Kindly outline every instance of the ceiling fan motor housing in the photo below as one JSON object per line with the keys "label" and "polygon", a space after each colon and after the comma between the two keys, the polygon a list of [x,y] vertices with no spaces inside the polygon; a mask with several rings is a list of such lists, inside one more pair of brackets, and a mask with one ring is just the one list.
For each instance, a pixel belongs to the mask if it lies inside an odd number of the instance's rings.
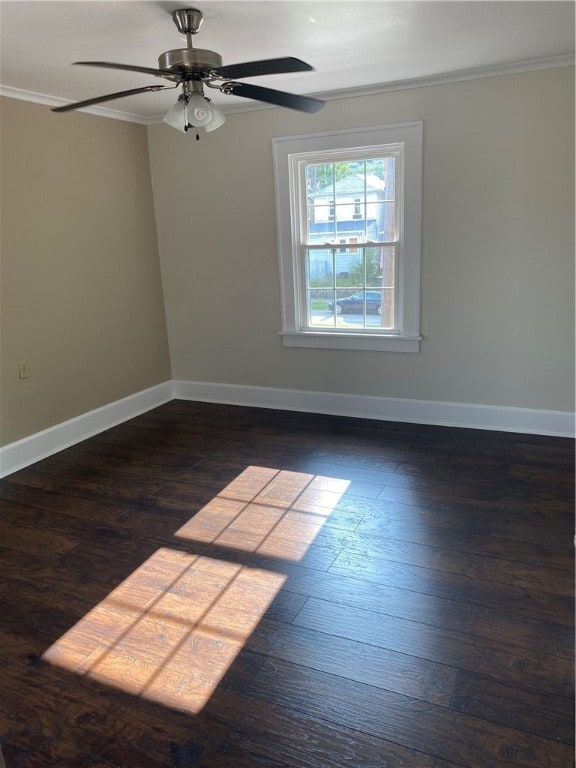
{"label": "ceiling fan motor housing", "polygon": [[203,20],[203,14],[196,8],[185,8],[172,12],[172,18],[179,32],[186,35],[188,39],[188,48],[170,50],[161,54],[158,60],[160,69],[175,72],[173,77],[167,76],[167,78],[177,81],[186,80],[198,80],[207,79],[211,76],[211,72],[222,65],[222,60],[220,55],[213,51],[193,48],[190,37],[198,32]]}
{"label": "ceiling fan motor housing", "polygon": [[179,81],[183,78],[196,79],[204,79],[209,77],[214,69],[221,67],[222,63],[222,57],[217,53],[207,49],[183,48],[181,49],[174,49],[161,54],[158,60],[160,70],[161,69],[175,72],[173,77],[167,76],[168,79]]}

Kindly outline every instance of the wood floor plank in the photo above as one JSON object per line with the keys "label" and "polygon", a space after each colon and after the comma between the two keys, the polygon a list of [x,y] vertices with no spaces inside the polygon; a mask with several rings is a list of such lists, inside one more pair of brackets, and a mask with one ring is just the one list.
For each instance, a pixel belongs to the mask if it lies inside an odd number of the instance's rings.
{"label": "wood floor plank", "polygon": [[574,621],[574,598],[534,589],[530,590],[526,585],[521,588],[478,578],[444,572],[416,566],[391,562],[381,557],[366,557],[353,553],[343,552],[336,559],[328,571],[345,577],[350,574],[381,584],[394,585],[403,589],[469,603],[475,605],[500,609],[504,599],[513,613],[551,621],[561,621],[570,626]]}
{"label": "wood floor plank", "polygon": [[[504,609],[498,610],[478,606],[475,610],[474,616],[470,628],[471,633],[487,638],[498,637],[505,638],[508,643],[540,652],[562,656],[568,659],[573,659],[574,637],[574,630],[572,626],[555,622],[539,620],[526,617],[520,620]],[[560,618],[565,619],[564,612]]]}
{"label": "wood floor plank", "polygon": [[331,573],[319,573],[309,574],[297,568],[287,568],[283,571],[289,575],[286,585],[286,589],[318,599],[345,606],[382,612],[388,615],[418,622],[427,625],[464,630],[468,629],[472,618],[472,608],[464,602],[430,596],[409,595],[405,590],[383,584],[376,584],[350,576],[346,577]]}
{"label": "wood floor plank", "polygon": [[48,530],[43,530],[40,535],[32,536],[24,536],[22,530],[23,526],[11,524],[8,520],[2,526],[2,531],[1,544],[2,548],[16,553],[29,554],[41,553],[46,550],[60,554],[76,548],[79,539],[73,538],[72,532],[68,535],[61,535]]}
{"label": "wood floor plank", "polygon": [[[562,442],[555,444],[540,444],[532,442],[528,438],[517,442],[515,446],[513,461],[518,464],[534,467],[558,467],[569,470],[573,473],[574,469],[574,457],[569,455],[566,449],[566,443]],[[574,478],[572,473],[572,482]]]}
{"label": "wood floor plank", "polygon": [[338,550],[341,554],[357,558],[364,564],[357,573],[358,577],[368,577],[372,570],[369,563],[374,563],[377,569],[379,561],[423,567],[447,573],[460,574],[472,577],[482,575],[485,567],[485,557],[448,549],[444,547],[379,537],[375,539],[363,537],[346,536],[337,538],[333,537],[333,548]]}
{"label": "wood floor plank", "polygon": [[[80,518],[24,504],[4,501],[2,505],[2,522],[7,527],[33,529],[37,532],[42,529],[42,536],[48,533],[65,538],[74,536],[74,546],[86,535],[115,535],[115,528],[99,521],[88,520],[84,518]],[[68,551],[57,549],[54,551]],[[50,546],[50,542],[46,543]]]}
{"label": "wood floor plank", "polygon": [[11,482],[22,486],[68,494],[71,497],[85,498],[89,500],[101,500],[108,503],[125,499],[131,500],[139,498],[144,495],[154,495],[163,485],[162,481],[151,481],[144,479],[139,480],[124,477],[120,480],[111,477],[103,470],[80,473],[80,477],[74,478],[60,473],[57,466],[48,471],[40,471],[33,468],[22,470],[10,476]]}
{"label": "wood floor plank", "polygon": [[573,704],[570,699],[520,687],[494,681],[469,672],[459,671],[449,704],[450,708],[499,724],[510,725],[520,730],[570,745],[574,744],[574,719]]}
{"label": "wood floor plank", "polygon": [[573,598],[574,594],[574,583],[573,574],[568,570],[557,570],[552,562],[548,567],[529,565],[512,560],[507,560],[496,558],[485,558],[482,573],[482,579],[507,584],[512,586],[530,590],[535,589],[541,591]]}
{"label": "wood floor plank", "polygon": [[429,527],[408,528],[405,535],[399,533],[399,538],[394,536],[394,531],[380,532],[374,530],[374,526],[360,523],[353,532],[326,529],[320,532],[317,538],[317,543],[326,543],[344,550],[361,551],[368,549],[375,551],[385,550],[391,541],[414,544],[452,551],[463,556],[489,557],[512,560],[541,569],[552,564],[555,569],[573,573],[574,554],[564,549],[508,540],[503,541],[491,536],[475,534],[463,534],[455,530],[449,538],[441,528]]}
{"label": "wood floor plank", "polygon": [[464,768],[463,764],[458,764],[440,759],[436,759],[433,768]]}
{"label": "wood floor plank", "polygon": [[526,504],[516,507],[498,502],[489,502],[478,499],[460,500],[456,501],[449,498],[435,499],[420,494],[418,498],[407,501],[389,501],[383,498],[372,499],[356,497],[346,492],[337,507],[363,513],[367,519],[404,520],[446,528],[450,528],[481,532],[495,529],[498,521],[505,520],[521,524],[527,523],[539,527],[549,526],[552,521],[557,529],[565,534],[573,528],[572,516],[565,512],[557,512],[547,507],[543,512],[541,508],[535,508]]}
{"label": "wood floor plank", "polygon": [[549,523],[522,521],[510,519],[501,519],[495,522],[494,535],[500,538],[542,544],[548,547],[559,547],[565,550],[573,549],[573,531],[567,526],[555,525],[552,529]]}
{"label": "wood floor plank", "polygon": [[393,691],[434,703],[447,705],[455,682],[456,669],[416,657],[339,637],[288,625],[282,622],[264,619],[249,640],[246,647],[261,654],[333,674],[340,674],[344,669],[347,678]]}
{"label": "wood floor plank", "polygon": [[3,507],[5,501],[23,504],[37,509],[46,510],[58,515],[64,514],[84,520],[97,520],[101,525],[117,518],[129,509],[129,505],[116,499],[110,502],[98,501],[91,498],[81,498],[70,496],[66,488],[63,488],[61,493],[49,490],[21,485],[11,481],[12,475],[0,482],[0,499]]}
{"label": "wood floor plank", "polygon": [[384,740],[366,733],[359,729],[347,727],[321,717],[312,717],[303,714],[299,708],[290,709],[255,697],[249,707],[245,697],[231,692],[218,695],[216,702],[222,719],[243,733],[240,737],[233,737],[233,741],[240,746],[244,754],[252,755],[256,766],[260,757],[279,759],[299,768],[348,768],[352,766],[372,765],[393,768],[431,768],[433,760],[429,755],[399,744],[392,740]]}
{"label": "wood floor plank", "polygon": [[542,481],[548,484],[557,485],[563,485],[567,486],[567,490],[573,491],[574,487],[574,478],[573,467],[556,467],[528,466],[514,463],[509,467],[509,475],[510,477],[533,481]]}

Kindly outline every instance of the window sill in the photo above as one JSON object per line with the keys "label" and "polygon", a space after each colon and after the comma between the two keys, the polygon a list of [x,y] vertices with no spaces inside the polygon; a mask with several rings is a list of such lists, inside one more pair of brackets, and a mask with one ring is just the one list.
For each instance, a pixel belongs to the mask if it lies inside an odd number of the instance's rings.
{"label": "window sill", "polygon": [[311,331],[283,331],[279,333],[283,338],[283,346],[288,347],[319,348],[330,349],[419,353],[421,336],[332,333],[326,333]]}

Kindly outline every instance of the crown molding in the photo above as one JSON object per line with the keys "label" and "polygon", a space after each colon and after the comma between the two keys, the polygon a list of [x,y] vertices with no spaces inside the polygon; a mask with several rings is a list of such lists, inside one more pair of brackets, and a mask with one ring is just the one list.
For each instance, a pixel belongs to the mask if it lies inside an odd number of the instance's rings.
{"label": "crown molding", "polygon": [[[507,64],[473,68],[423,77],[314,93],[309,95],[328,101],[381,94],[389,92],[513,74],[575,65],[575,55],[564,55]],[[78,110],[89,114],[146,125],[154,125],[162,122],[164,115],[147,116],[96,106],[92,106]],[[47,95],[0,85],[0,95],[54,107],[64,106],[73,102]],[[260,102],[249,101],[245,103],[233,104],[224,107],[219,106],[225,114],[274,109],[278,107]]]}
{"label": "crown molding", "polygon": [[322,98],[336,99],[378,94],[393,91],[431,86],[499,76],[515,74],[531,71],[563,67],[568,66],[574,66],[575,60],[574,56],[560,56],[556,57],[485,67],[481,67],[419,78],[410,79],[370,86],[344,89],[323,95]]}
{"label": "crown molding", "polygon": [[[72,101],[48,95],[14,88],[7,86],[0,85],[0,96],[31,102],[51,107],[58,107],[65,106],[73,102]],[[91,106],[78,110],[79,112],[146,125],[158,122],[158,118],[152,118],[132,113],[110,109],[105,107]]]}
{"label": "crown molding", "polygon": [[[367,96],[396,91],[465,81],[520,73],[537,70],[574,66],[575,58],[572,54],[513,63],[504,65],[497,65],[450,72],[430,76],[348,88],[324,92],[316,92],[308,95],[328,101],[363,96]],[[257,102],[249,102],[245,104],[234,104],[222,109],[226,114],[266,109],[276,107]]]}

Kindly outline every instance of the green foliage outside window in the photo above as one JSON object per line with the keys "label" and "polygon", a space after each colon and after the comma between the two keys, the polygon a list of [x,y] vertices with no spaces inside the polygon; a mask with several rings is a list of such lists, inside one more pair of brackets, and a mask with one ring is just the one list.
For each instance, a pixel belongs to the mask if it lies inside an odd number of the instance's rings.
{"label": "green foliage outside window", "polygon": [[377,287],[381,284],[382,276],[378,248],[365,248],[365,255],[366,266],[364,272],[364,265],[362,257],[354,258],[351,262],[348,272],[344,274],[338,274],[335,280],[334,275],[328,275],[322,278],[316,277],[310,279],[309,288],[325,288],[333,289],[335,281],[338,289],[343,288],[348,288]]}

